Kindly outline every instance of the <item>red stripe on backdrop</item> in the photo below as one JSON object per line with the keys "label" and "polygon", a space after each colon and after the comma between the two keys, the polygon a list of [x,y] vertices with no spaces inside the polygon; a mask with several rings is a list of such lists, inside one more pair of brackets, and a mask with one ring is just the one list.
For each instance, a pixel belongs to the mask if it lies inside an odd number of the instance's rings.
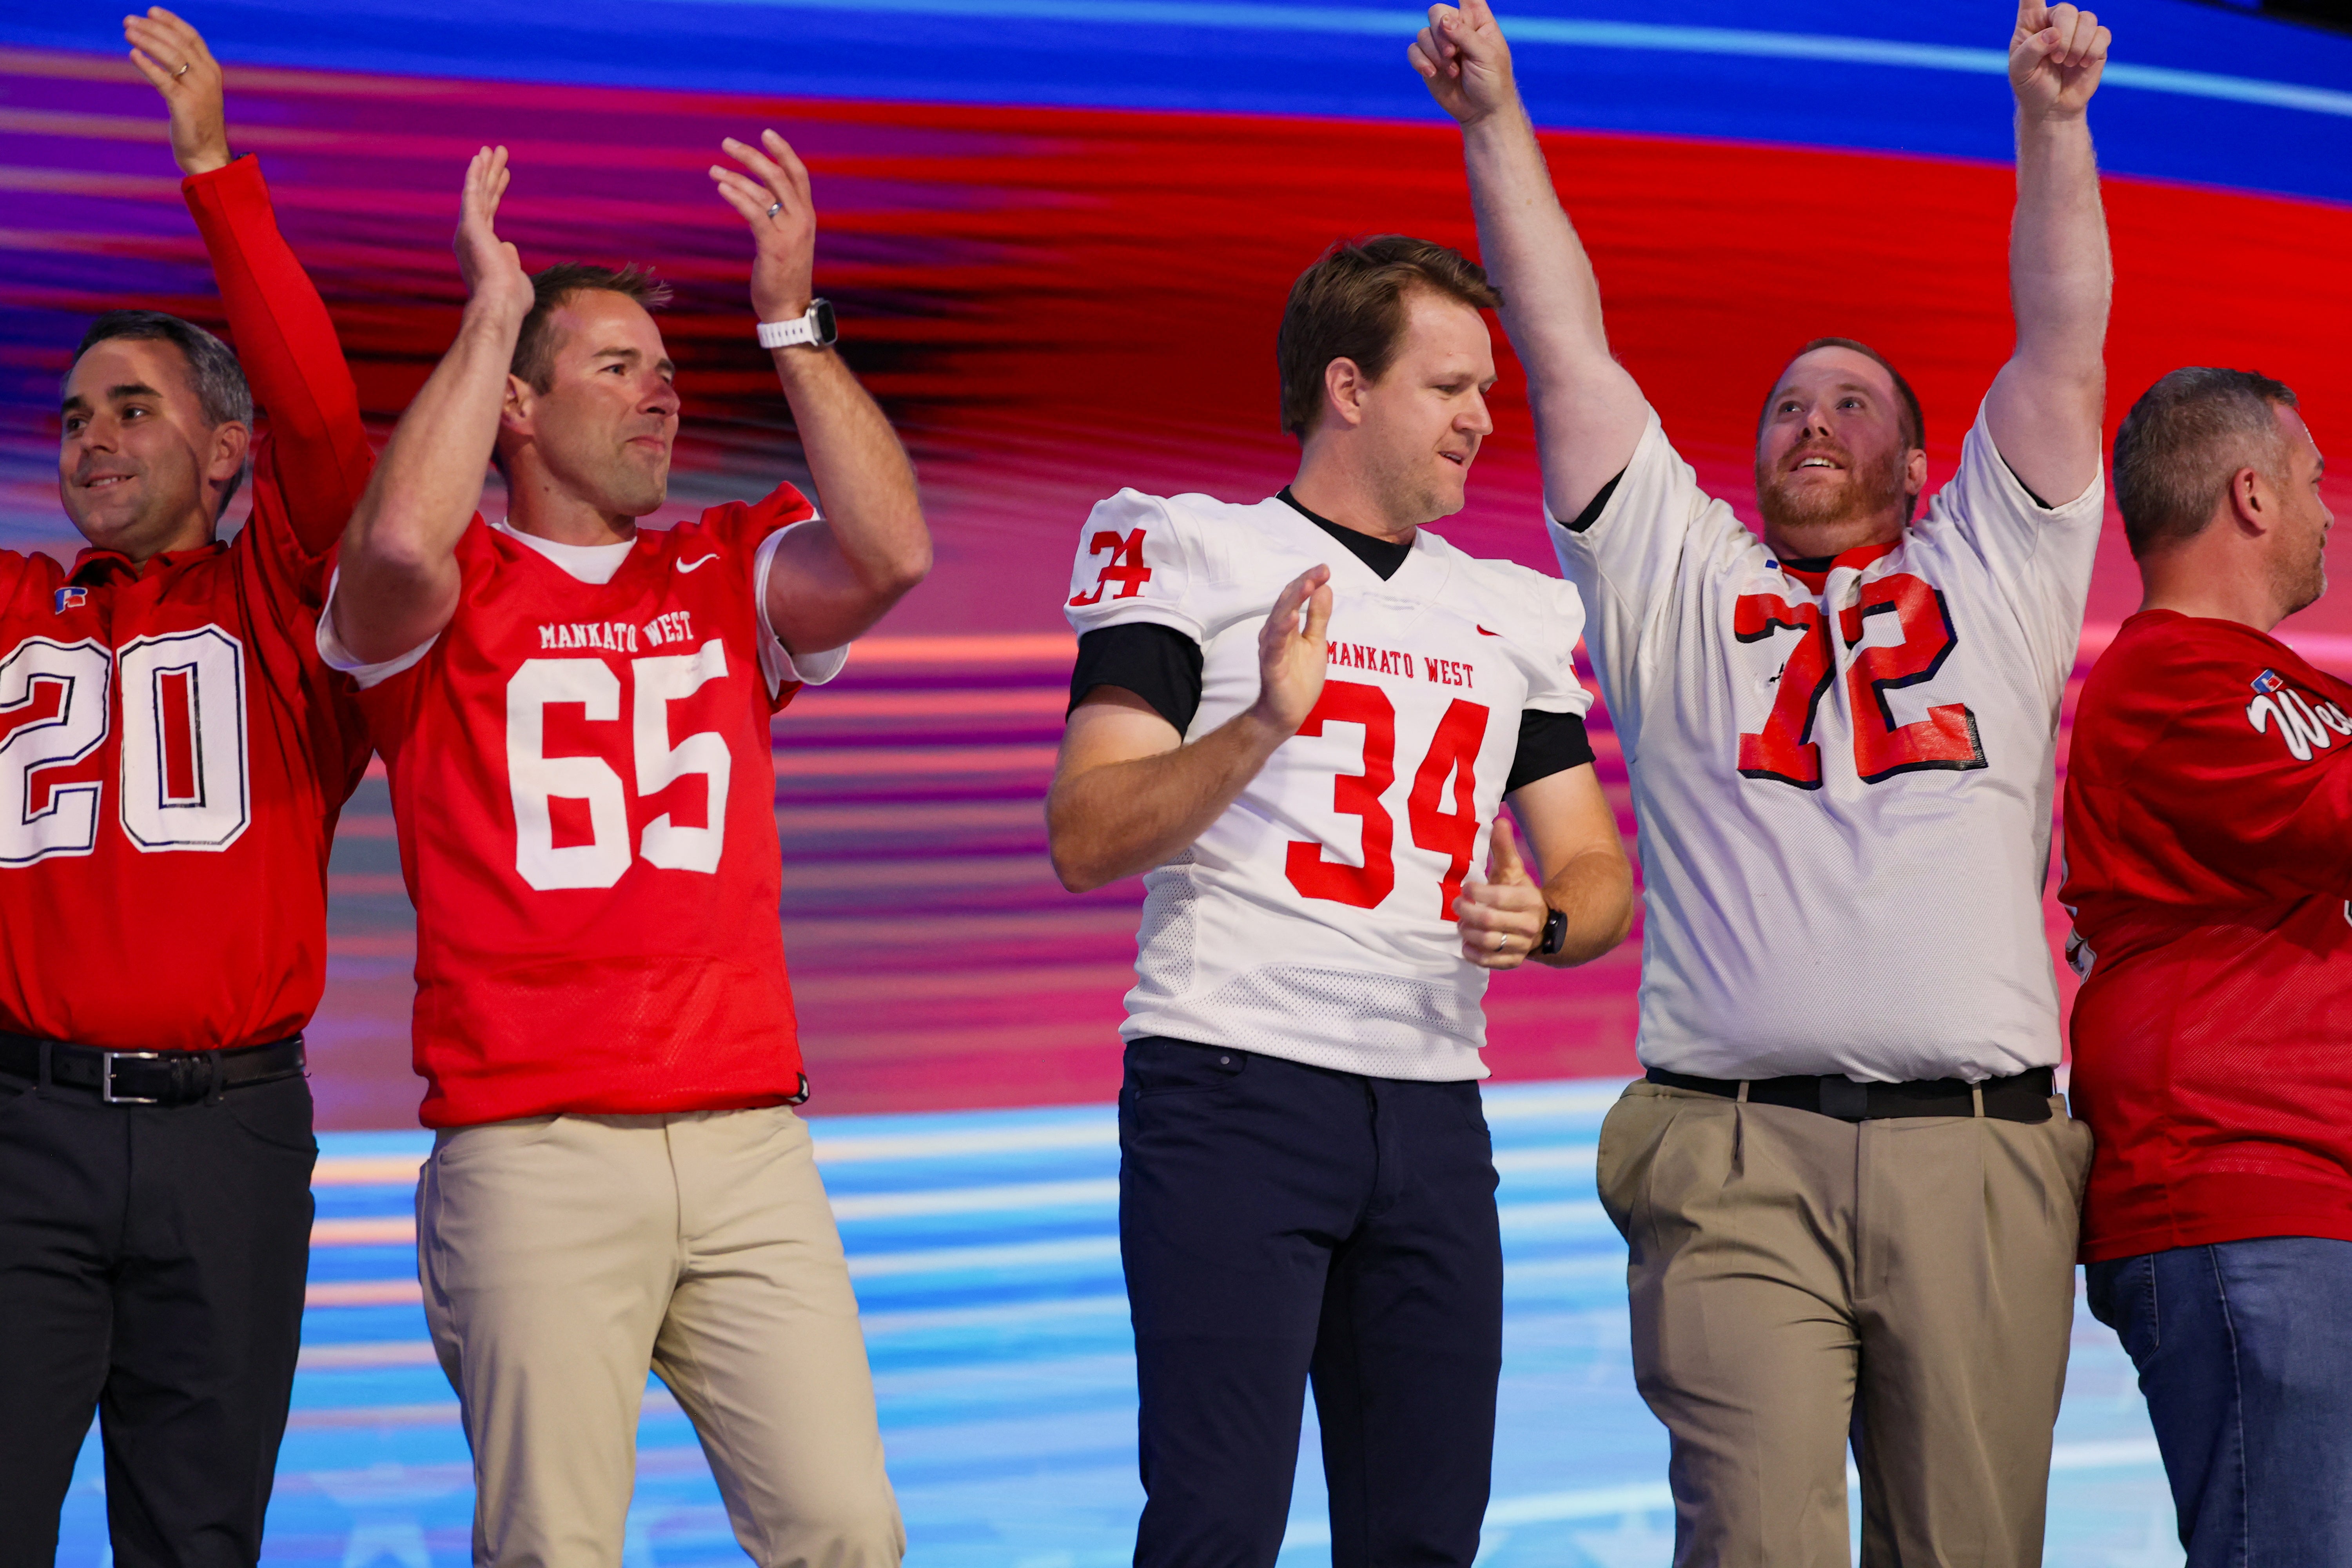
{"label": "red stripe on backdrop", "polygon": [[[1068,657],[1058,614],[1072,542],[1091,501],[1120,486],[1255,497],[1287,479],[1295,450],[1275,427],[1274,331],[1290,280],[1333,237],[1395,229],[1473,247],[1457,137],[1447,125],[724,98],[269,71],[232,75],[239,144],[260,150],[291,238],[322,281],[374,416],[394,415],[448,338],[458,296],[446,246],[463,157],[486,140],[516,151],[505,226],[534,266],[569,256],[650,261],[681,288],[667,330],[688,401],[675,513],[759,489],[797,464],[779,395],[749,332],[743,236],[700,174],[721,137],[772,122],[809,155],[823,215],[819,286],[842,304],[846,348],[917,448],[941,551],[934,578],[882,628],[894,652],[798,700],[778,724],[778,817],[787,843],[786,931],[820,1104],[834,1110],[1104,1098],[1117,1086],[1116,1024],[1132,949],[1134,885],[1074,900],[1050,879],[1038,810]],[[1554,174],[1600,268],[1612,341],[1707,481],[1744,508],[1753,418],[1769,379],[1793,346],[1823,332],[1863,337],[1903,364],[1926,402],[1938,479],[2011,342],[2004,255],[2012,177],[2002,166],[1801,148],[1548,134]],[[2189,362],[2249,365],[2295,384],[2324,447],[2352,427],[2352,306],[2341,287],[2352,209],[2277,197],[2117,179],[2106,190],[2116,260],[2110,422],[2158,373]],[[0,56],[0,124],[19,135],[0,184],[12,193],[0,308],[87,310],[137,297],[205,315],[211,308],[200,252],[178,206],[150,89],[108,61],[20,51]],[[397,1123],[416,1098],[405,1068],[406,911],[373,793],[350,814],[337,862],[336,978],[317,1030],[328,1124]],[[1492,1066],[1505,1078],[1631,1070],[1637,957],[1633,944],[1587,971],[1502,976],[1491,993]],[[1449,538],[1549,568],[1523,390],[1506,353],[1497,426]],[[2128,614],[2137,591],[2120,538],[2110,538],[2092,598],[2095,628]],[[2351,593],[2303,616],[2319,632],[2352,632]],[[1601,770],[1623,814],[1622,765],[1603,730]]]}

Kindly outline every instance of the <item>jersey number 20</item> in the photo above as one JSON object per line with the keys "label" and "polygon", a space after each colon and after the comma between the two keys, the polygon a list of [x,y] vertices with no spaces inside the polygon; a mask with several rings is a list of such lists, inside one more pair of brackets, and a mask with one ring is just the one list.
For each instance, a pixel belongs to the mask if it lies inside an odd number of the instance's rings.
{"label": "jersey number 20", "polygon": [[[1363,727],[1363,772],[1335,776],[1333,810],[1361,818],[1362,865],[1328,860],[1319,841],[1294,840],[1287,846],[1286,871],[1293,887],[1303,896],[1368,909],[1381,904],[1394,888],[1393,821],[1380,800],[1395,780],[1395,715],[1387,691],[1368,683],[1327,680],[1318,702],[1296,733],[1320,737],[1327,722],[1354,723]],[[1439,890],[1437,918],[1450,920],[1474,851],[1480,821],[1475,804],[1475,763],[1485,737],[1490,710],[1481,704],[1457,699],[1451,702],[1417,771],[1406,805],[1412,843],[1448,860]],[[1444,799],[1449,775],[1453,781],[1451,809]]]}
{"label": "jersey number 20", "polygon": [[[517,828],[516,871],[529,886],[540,890],[610,888],[619,881],[637,855],[657,868],[715,873],[719,864],[732,757],[722,734],[700,731],[671,744],[668,706],[727,674],[724,646],[713,639],[694,654],[636,658],[628,662],[634,689],[630,721],[637,794],[642,799],[696,773],[707,780],[705,826],[679,826],[667,812],[646,824],[637,846],[631,843],[626,792],[618,772],[601,757],[544,755],[544,710],[551,704],[578,704],[590,723],[618,720],[622,682],[602,658],[533,658],[522,663],[507,688],[507,735],[510,792]],[[557,847],[551,802],[555,797],[586,801],[591,836],[587,842]]]}
{"label": "jersey number 20", "polygon": [[68,644],[43,637],[27,638],[0,660],[0,866],[25,866],[54,856],[87,856],[95,850],[105,784],[99,779],[40,788],[39,772],[80,762],[102,747],[113,721],[109,684],[119,676],[122,718],[119,814],[124,834],[141,851],[223,851],[241,835],[249,821],[243,650],[236,638],[215,626],[133,640],[117,651],[92,638]]}
{"label": "jersey number 20", "polygon": [[[1930,706],[1924,718],[1897,725],[1885,692],[1932,679],[1958,643],[1942,595],[1919,576],[1895,573],[1862,585],[1855,603],[1839,611],[1839,634],[1850,650],[1862,642],[1873,616],[1893,616],[1901,633],[1900,643],[1861,648],[1846,670],[1855,769],[1863,782],[1874,784],[1899,773],[1923,770],[1972,770],[1988,766],[1972,712],[1960,703]],[[1785,628],[1801,632],[1781,669],[1773,703],[1761,731],[1738,736],[1738,771],[1743,775],[1818,790],[1823,782],[1820,744],[1811,738],[1815,713],[1835,674],[1828,626],[1821,607],[1809,601],[1790,602],[1776,595],[1747,595],[1735,604],[1735,637],[1743,643],[1762,640]]]}

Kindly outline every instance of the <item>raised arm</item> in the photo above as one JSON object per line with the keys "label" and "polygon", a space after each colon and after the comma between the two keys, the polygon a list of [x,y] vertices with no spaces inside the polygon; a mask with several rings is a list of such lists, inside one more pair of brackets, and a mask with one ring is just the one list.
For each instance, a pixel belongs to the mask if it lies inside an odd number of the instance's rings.
{"label": "raised arm", "polygon": [[493,218],[509,180],[505,147],[481,149],[467,170],[455,247],[469,295],[456,341],[404,413],[345,531],[331,612],[336,636],[352,654],[366,663],[395,658],[425,644],[447,625],[456,606],[461,579],[454,551],[478,504],[499,427],[515,343],[535,295],[514,247],[496,238]]}
{"label": "raised arm", "polygon": [[307,556],[321,556],[338,538],[362,492],[372,462],[355,386],[325,306],[277,227],[267,187],[251,158],[233,160],[225,126],[223,72],[194,27],[162,7],[123,22],[132,62],[167,102],[173,153],[185,177],[182,189],[208,249],[238,358],[268,426],[267,455],[299,546]]}
{"label": "raised arm", "polygon": [[2086,110],[2105,62],[2111,35],[2092,14],[2067,4],[2049,7],[2028,0],[2021,5],[2010,54],[2010,74],[2017,100],[2018,193],[2011,242],[2011,281],[2018,343],[1988,395],[1988,425],[2000,453],[2019,480],[2046,503],[2058,506],[2079,496],[2100,474],[2105,376],[2103,355],[2112,285],[2107,237]]}
{"label": "raised arm", "polygon": [[1557,518],[1571,521],[1631,459],[1647,417],[1647,405],[1635,382],[1609,353],[1598,286],[1589,259],[1559,199],[1515,81],[1507,46],[1486,0],[1465,0],[1462,8],[1435,5],[1408,56],[1438,103],[1460,122],[1483,262],[1505,300],[1500,313],[1514,349],[1526,370],[1540,448],[1547,504]]}
{"label": "raised arm", "polygon": [[1070,715],[1046,805],[1050,854],[1057,876],[1071,891],[1086,891],[1156,866],[1192,844],[1232,804],[1276,749],[1295,733],[1320,696],[1327,669],[1326,625],[1332,608],[1328,567],[1318,565],[1286,585],[1259,635],[1261,693],[1253,706],[1190,744],[1142,699],[1118,688],[1097,688]]}
{"label": "raised arm", "polygon": [[[793,530],[780,546],[767,583],[768,622],[796,656],[839,647],[864,633],[928,574],[932,552],[910,464],[884,415],[833,348],[796,344],[770,351],[804,449],[823,522]],[[709,172],[720,194],[745,218],[756,239],[751,300],[761,322],[801,318],[812,301],[815,220],[807,170],[782,137],[772,130],[761,133],[765,152],[730,138],[721,144],[742,169],[713,165]]]}

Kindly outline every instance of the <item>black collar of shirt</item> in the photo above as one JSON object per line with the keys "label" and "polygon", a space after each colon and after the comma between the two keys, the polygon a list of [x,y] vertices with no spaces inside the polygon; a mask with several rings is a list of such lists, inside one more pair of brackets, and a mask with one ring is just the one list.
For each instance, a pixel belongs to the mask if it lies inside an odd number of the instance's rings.
{"label": "black collar of shirt", "polygon": [[1412,547],[1411,542],[1396,543],[1338,524],[1305,507],[1293,494],[1288,486],[1278,492],[1278,498],[1349,548],[1355,556],[1384,581],[1391,579],[1406,563]]}

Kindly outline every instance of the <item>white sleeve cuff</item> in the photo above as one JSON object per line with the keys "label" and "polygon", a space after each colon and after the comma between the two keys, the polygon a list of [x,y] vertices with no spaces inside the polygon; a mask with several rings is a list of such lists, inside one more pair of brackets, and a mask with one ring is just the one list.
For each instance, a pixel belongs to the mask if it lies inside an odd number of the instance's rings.
{"label": "white sleeve cuff", "polygon": [[361,660],[348,650],[335,631],[332,612],[334,595],[340,580],[339,567],[331,578],[329,592],[317,621],[316,646],[321,659],[331,668],[351,676],[362,689],[369,689],[415,666],[425,658],[437,640],[438,634],[409,651],[390,659],[371,663]]}
{"label": "white sleeve cuff", "polygon": [[789,682],[820,686],[835,678],[845,665],[849,651],[848,646],[795,656],[787,648],[771,620],[768,608],[768,583],[776,552],[788,533],[819,521],[813,517],[771,533],[757,549],[752,577],[756,613],[761,632],[760,660],[772,697]]}

